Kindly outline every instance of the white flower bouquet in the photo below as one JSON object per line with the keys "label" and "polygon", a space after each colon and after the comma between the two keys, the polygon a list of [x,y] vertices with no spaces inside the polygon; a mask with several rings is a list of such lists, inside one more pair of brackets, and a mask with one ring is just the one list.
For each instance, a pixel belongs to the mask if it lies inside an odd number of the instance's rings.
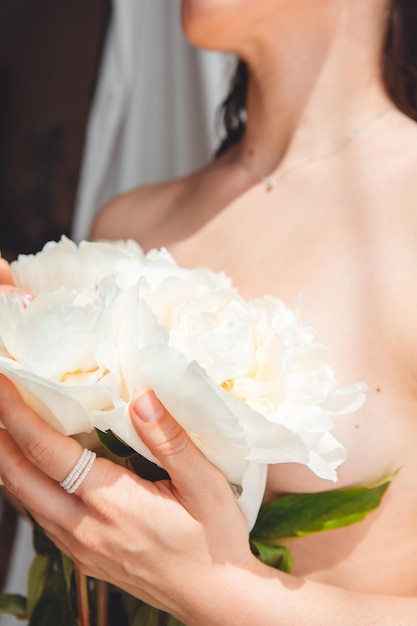
{"label": "white flower bouquet", "polygon": [[31,302],[4,296],[0,297],[0,370],[15,382],[29,404],[54,427],[68,435],[109,429],[129,446],[149,459],[154,460],[134,431],[128,415],[128,405],[133,398],[150,387],[206,456],[223,471],[236,493],[251,529],[256,519],[264,491],[268,464],[291,462],[307,464],[319,477],[336,481],[336,467],[346,458],[346,451],[331,433],[333,416],[358,409],[365,399],[363,382],[343,390],[337,389],[334,372],[327,362],[327,350],[314,343],[314,330],[300,324],[299,317],[279,300],[268,296],[247,302],[234,289],[228,276],[205,269],[190,270],[179,267],[165,249],[145,254],[133,241],[110,243],[81,243],[79,247],[64,237],[59,243],[50,243],[36,256],[21,256],[11,267],[15,283],[34,294]]}
{"label": "white flower bouquet", "polygon": [[[346,459],[346,451],[332,433],[332,417],[358,409],[365,399],[366,386],[361,383],[339,390],[324,347],[314,343],[314,330],[300,323],[299,315],[271,296],[245,302],[226,275],[205,269],[191,270],[179,267],[165,249],[146,254],[133,242],[74,244],[64,236],[59,243],[50,242],[38,255],[22,256],[10,267],[16,284],[32,293],[31,299],[0,294],[0,371],[14,381],[26,401],[54,428],[70,436],[97,431],[102,441],[128,447],[130,467],[135,471],[134,451],[152,461],[156,461],[132,428],[128,411],[130,401],[142,392],[151,388],[209,460],[219,467],[227,478],[248,521],[251,549],[268,565],[290,572],[291,556],[280,540],[352,524],[377,507],[392,477],[375,487],[286,496],[262,506],[268,464],[295,462],[305,464],[319,477],[337,481],[336,468]],[[56,623],[57,611],[64,626],[150,626],[179,626],[178,620],[92,578],[88,583],[72,564],[35,526],[35,558],[29,574],[28,597],[0,595],[0,611],[28,618],[31,626]],[[89,597],[93,608],[74,606],[74,583],[85,603]],[[99,608],[107,605],[102,594],[110,599],[103,614]]]}

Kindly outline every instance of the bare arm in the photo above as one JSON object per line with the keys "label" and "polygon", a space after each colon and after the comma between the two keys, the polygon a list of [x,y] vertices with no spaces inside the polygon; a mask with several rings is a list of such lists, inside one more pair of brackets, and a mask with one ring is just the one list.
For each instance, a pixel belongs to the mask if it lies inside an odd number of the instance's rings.
{"label": "bare arm", "polygon": [[369,626],[416,625],[417,598],[392,597],[357,593],[286,575],[261,564],[249,551],[246,523],[223,476],[195,448],[184,432],[151,393],[141,397],[131,409],[131,418],[139,434],[171,476],[171,481],[147,482],[105,459],[97,459],[92,470],[75,495],[68,495],[58,484],[79,458],[81,449],[78,443],[53,431],[26,406],[10,382],[0,376],[0,417],[9,431],[0,431],[0,476],[9,490],[20,499],[60,548],[72,557],[84,573],[108,580],[136,596],[175,615],[189,626],[255,626]]}
{"label": "bare arm", "polygon": [[416,623],[417,611],[417,598],[398,597],[354,592],[286,575],[257,562],[249,564],[247,568],[232,570],[224,581],[220,575],[218,586],[212,593],[220,607],[217,617],[209,606],[201,613],[201,617],[191,617],[186,623],[190,625],[218,626],[220,613],[224,626],[231,626],[238,623],[242,626],[250,626],[260,623],[264,626],[390,626],[396,625],[410,626]]}
{"label": "bare arm", "polygon": [[105,239],[112,240],[132,238],[138,241],[146,237],[148,232],[153,230],[156,226],[160,228],[164,217],[173,204],[177,193],[176,189],[181,183],[172,182],[143,186],[117,196],[108,202],[98,213],[92,225],[88,239],[95,240]]}

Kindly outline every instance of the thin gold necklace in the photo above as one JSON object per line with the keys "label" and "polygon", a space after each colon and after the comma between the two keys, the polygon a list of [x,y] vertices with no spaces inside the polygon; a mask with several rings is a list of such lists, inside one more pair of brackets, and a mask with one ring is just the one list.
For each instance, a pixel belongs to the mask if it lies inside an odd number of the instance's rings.
{"label": "thin gold necklace", "polygon": [[340,153],[374,123],[386,115],[391,110],[391,106],[382,110],[360,125],[355,129],[339,144],[334,147],[330,150],[318,155],[312,155],[305,159],[280,172],[275,175],[259,175],[253,168],[249,167],[248,163],[240,158],[241,165],[254,177],[261,183],[263,183],[266,192],[271,192],[276,188],[280,180],[286,176],[291,172],[307,164],[327,159],[335,155]]}

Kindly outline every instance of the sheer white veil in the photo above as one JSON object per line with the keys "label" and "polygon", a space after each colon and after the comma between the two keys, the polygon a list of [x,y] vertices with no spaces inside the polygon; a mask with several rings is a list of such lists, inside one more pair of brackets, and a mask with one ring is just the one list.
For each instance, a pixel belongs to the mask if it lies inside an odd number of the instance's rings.
{"label": "sheer white veil", "polygon": [[87,236],[95,212],[110,198],[118,193],[144,183],[154,182],[180,176],[201,165],[209,159],[218,141],[215,128],[215,114],[226,93],[233,63],[229,56],[198,50],[187,43],[182,34],[179,18],[180,3],[173,0],[117,0],[113,6],[112,19],[107,38],[94,101],[90,116],[73,230],[74,239],[79,240]]}

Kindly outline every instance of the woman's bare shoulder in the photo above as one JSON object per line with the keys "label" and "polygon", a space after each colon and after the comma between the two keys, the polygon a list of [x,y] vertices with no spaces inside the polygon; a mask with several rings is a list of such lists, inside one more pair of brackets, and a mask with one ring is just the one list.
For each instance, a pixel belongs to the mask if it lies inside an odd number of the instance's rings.
{"label": "woman's bare shoulder", "polygon": [[233,159],[227,154],[185,177],[159,184],[142,186],[120,195],[103,207],[93,225],[90,235],[92,239],[116,239],[133,238],[145,249],[166,246],[187,238],[200,229],[220,211],[248,187],[239,168],[234,168]]}
{"label": "woman's bare shoulder", "polygon": [[[95,219],[90,234],[90,239],[107,239],[111,240],[131,238],[137,240],[146,249],[148,239],[152,239],[152,234],[165,222],[168,217],[182,202],[193,182],[199,174],[193,174],[187,177],[160,183],[141,186],[119,195],[112,199],[100,210]],[[152,247],[156,244],[150,242]]]}

